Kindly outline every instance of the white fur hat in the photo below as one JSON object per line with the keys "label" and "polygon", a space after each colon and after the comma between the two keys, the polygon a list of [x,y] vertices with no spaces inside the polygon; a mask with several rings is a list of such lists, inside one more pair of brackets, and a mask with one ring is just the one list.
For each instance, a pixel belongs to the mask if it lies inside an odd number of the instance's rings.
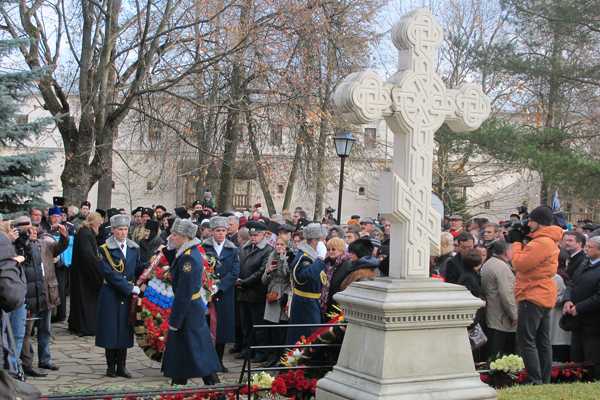
{"label": "white fur hat", "polygon": [[196,237],[198,226],[190,220],[186,219],[181,219],[177,218],[174,223],[171,229],[172,232],[191,238]]}

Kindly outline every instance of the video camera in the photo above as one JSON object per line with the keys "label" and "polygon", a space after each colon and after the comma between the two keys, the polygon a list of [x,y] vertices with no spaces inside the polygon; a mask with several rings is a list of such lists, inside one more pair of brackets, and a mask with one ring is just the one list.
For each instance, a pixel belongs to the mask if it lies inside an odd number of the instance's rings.
{"label": "video camera", "polygon": [[512,219],[504,224],[503,226],[509,230],[507,237],[511,237],[510,231],[518,231],[521,237],[526,238],[531,232],[531,231],[528,225],[529,215],[527,206],[523,205],[516,208],[518,215],[519,219],[517,220]]}

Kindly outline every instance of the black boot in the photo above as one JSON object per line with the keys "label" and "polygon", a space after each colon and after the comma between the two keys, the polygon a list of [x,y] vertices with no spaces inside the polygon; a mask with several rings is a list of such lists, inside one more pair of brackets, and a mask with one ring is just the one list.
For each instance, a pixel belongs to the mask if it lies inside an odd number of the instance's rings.
{"label": "black boot", "polygon": [[224,365],[223,363],[223,359],[225,347],[225,344],[220,343],[216,343],[218,344],[215,344],[215,349],[219,359],[221,367],[221,372],[226,373],[230,372],[229,371]]}
{"label": "black boot", "polygon": [[115,355],[116,350],[110,349],[105,349],[105,354],[107,365],[106,377],[116,377],[116,353]]}
{"label": "black boot", "polygon": [[178,385],[187,385],[188,381],[186,378],[172,378],[171,382],[171,386]]}
{"label": "black boot", "polygon": [[122,377],[129,379],[133,377],[131,375],[129,372],[126,368],[125,365],[126,365],[127,349],[119,349],[118,352],[118,358],[117,362],[116,375]]}
{"label": "black boot", "polygon": [[217,374],[215,373],[210,375],[202,377],[202,379],[205,385],[210,386],[215,385],[220,383],[220,381]]}

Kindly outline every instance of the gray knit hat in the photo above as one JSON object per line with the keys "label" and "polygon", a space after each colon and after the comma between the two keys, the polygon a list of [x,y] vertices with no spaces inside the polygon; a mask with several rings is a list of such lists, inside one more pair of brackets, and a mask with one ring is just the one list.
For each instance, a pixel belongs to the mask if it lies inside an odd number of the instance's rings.
{"label": "gray knit hat", "polygon": [[126,215],[116,214],[118,215],[115,215],[110,218],[110,222],[111,228],[125,227],[129,227],[130,225],[130,216]]}
{"label": "gray knit hat", "polygon": [[310,240],[311,239],[320,239],[323,235],[323,230],[321,224],[317,223],[310,223],[302,229],[304,239]]}
{"label": "gray knit hat", "polygon": [[171,227],[171,232],[173,232],[187,237],[192,238],[196,237],[198,226],[190,220],[186,219],[181,219],[177,218],[174,223],[172,229]]}
{"label": "gray knit hat", "polygon": [[210,228],[212,229],[223,228],[228,229],[229,225],[228,222],[228,218],[223,216],[215,216],[210,219]]}

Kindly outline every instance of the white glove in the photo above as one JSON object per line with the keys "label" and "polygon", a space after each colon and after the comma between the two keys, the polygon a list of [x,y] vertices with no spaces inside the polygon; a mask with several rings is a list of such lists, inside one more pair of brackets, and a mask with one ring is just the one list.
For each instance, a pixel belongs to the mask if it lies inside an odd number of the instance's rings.
{"label": "white glove", "polygon": [[137,286],[133,286],[132,290],[132,294],[139,295],[141,292],[140,288]]}

